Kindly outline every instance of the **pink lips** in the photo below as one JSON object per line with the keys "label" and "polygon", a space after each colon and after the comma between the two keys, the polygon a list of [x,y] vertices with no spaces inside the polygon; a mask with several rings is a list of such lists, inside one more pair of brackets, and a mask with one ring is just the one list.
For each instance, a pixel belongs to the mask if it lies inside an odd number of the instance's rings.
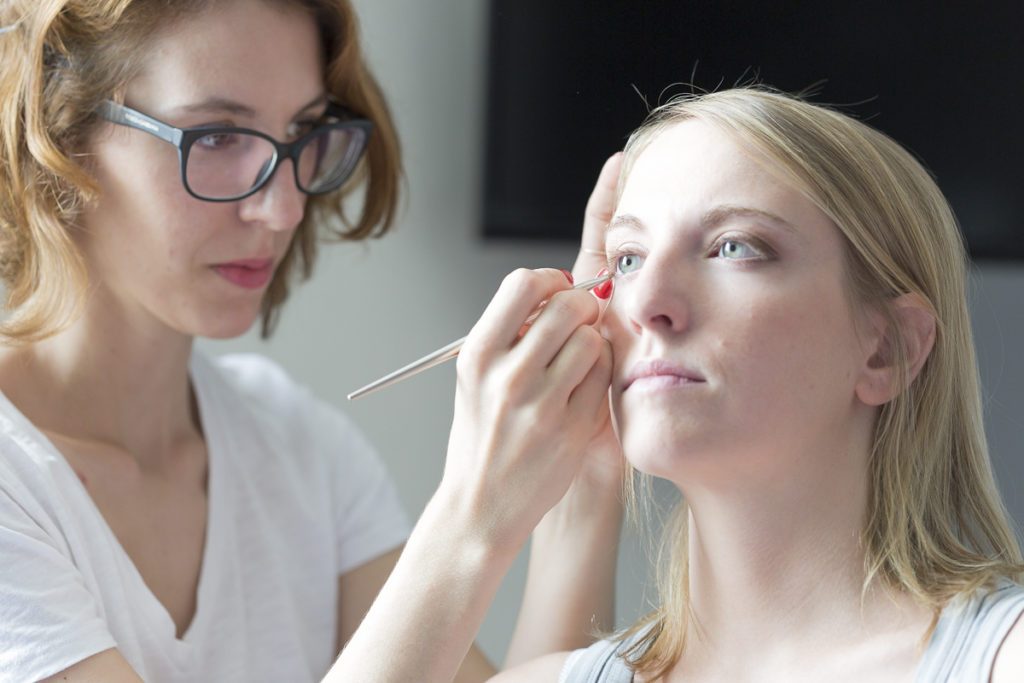
{"label": "pink lips", "polygon": [[274,263],[272,258],[255,258],[253,259],[243,259],[226,263],[217,264],[212,267],[220,276],[232,283],[246,289],[260,289],[268,283],[274,273]]}
{"label": "pink lips", "polygon": [[625,378],[623,386],[623,391],[627,390],[634,386],[652,389],[677,387],[702,383],[706,381],[704,377],[696,372],[670,362],[659,359],[640,361],[634,364]]}

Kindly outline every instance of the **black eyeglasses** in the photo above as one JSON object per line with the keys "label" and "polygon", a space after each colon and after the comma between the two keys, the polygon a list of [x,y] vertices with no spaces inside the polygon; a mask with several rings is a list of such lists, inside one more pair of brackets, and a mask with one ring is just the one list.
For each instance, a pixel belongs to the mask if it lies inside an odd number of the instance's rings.
{"label": "black eyeglasses", "polygon": [[327,121],[291,143],[281,143],[258,131],[234,126],[210,126],[177,128],[124,105],[106,99],[97,110],[98,114],[109,121],[144,131],[172,144],[177,148],[182,184],[191,195],[202,200],[223,202],[243,199],[260,190],[271,178],[283,159],[292,159],[296,184],[301,191],[313,195],[328,193],[337,189],[349,178],[366,148],[373,126],[369,120],[353,118],[350,112],[334,102],[329,102],[325,115]]}

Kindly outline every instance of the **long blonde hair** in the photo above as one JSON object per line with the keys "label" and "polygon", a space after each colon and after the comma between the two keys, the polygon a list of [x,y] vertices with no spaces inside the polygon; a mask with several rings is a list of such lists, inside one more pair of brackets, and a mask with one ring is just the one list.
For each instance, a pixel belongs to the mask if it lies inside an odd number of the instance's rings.
{"label": "long blonde hair", "polygon": [[[86,168],[76,162],[74,152],[84,146],[100,121],[95,112],[102,99],[115,97],[140,70],[148,39],[178,19],[213,5],[216,0],[7,0],[0,8],[0,26],[10,28],[0,35],[0,280],[5,288],[4,308],[10,314],[0,324],[0,341],[11,343],[31,342],[55,334],[74,321],[82,309],[87,289],[86,272],[69,230],[82,206],[96,198],[100,190]],[[325,62],[325,89],[337,100],[375,124],[361,167],[339,192],[308,198],[306,213],[262,301],[262,333],[271,333],[295,275],[307,278],[313,270],[319,236],[356,240],[385,233],[396,217],[401,175],[399,142],[386,102],[361,53],[357,20],[349,0],[271,0],[306,7],[319,25]],[[344,198],[365,186],[360,215],[350,221],[343,210]]]}
{"label": "long blonde hair", "polygon": [[[636,158],[664,129],[691,118],[725,131],[743,147],[768,160],[773,171],[807,195],[838,227],[844,242],[851,300],[857,305],[873,307],[887,315],[897,336],[890,302],[902,294],[914,293],[930,305],[938,322],[934,347],[917,377],[880,410],[870,462],[870,493],[862,542],[866,553],[865,584],[876,579],[937,612],[953,597],[973,591],[1001,577],[1019,579],[1023,568],[1019,549],[994,482],[983,428],[979,381],[965,295],[967,256],[953,212],[931,176],[913,156],[886,135],[842,113],[761,87],[745,87],[676,99],[654,110],[627,142],[622,175],[626,178]],[[635,643],[626,655],[634,668],[657,677],[667,672],[683,654],[689,617],[687,530],[688,508],[681,502],[667,527],[659,578],[660,605],[621,636]],[[898,373],[905,377],[902,339],[894,340]]]}

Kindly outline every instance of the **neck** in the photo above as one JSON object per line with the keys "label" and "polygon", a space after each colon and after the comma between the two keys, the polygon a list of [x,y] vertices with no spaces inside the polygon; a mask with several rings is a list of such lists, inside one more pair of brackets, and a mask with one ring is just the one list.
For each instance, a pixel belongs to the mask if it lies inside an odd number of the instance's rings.
{"label": "neck", "polygon": [[194,437],[199,431],[188,373],[192,338],[158,325],[133,325],[126,319],[109,320],[87,314],[62,333],[27,347],[6,350],[0,358],[0,379],[5,393],[42,431],[68,439],[114,446],[141,459],[159,459],[184,438]]}
{"label": "neck", "polygon": [[690,498],[689,544],[691,601],[697,620],[708,634],[735,634],[737,624],[772,625],[789,633],[820,628],[821,623],[835,623],[837,605],[856,606],[860,598],[864,577],[864,554],[859,538],[866,498],[864,477],[859,477],[841,488],[827,492],[816,490],[797,491],[795,485],[761,489],[730,500]]}
{"label": "neck", "polygon": [[845,452],[793,458],[778,472],[759,471],[757,476],[729,487],[682,486],[690,511],[688,526],[690,622],[685,665],[722,672],[724,661],[740,681],[740,671],[793,670],[809,650],[839,654],[843,644],[862,655],[879,650],[879,635],[915,633],[923,614],[910,600],[875,583],[866,585],[866,554],[861,538],[869,497],[868,457],[872,422],[867,421],[860,437],[844,442],[855,446]]}

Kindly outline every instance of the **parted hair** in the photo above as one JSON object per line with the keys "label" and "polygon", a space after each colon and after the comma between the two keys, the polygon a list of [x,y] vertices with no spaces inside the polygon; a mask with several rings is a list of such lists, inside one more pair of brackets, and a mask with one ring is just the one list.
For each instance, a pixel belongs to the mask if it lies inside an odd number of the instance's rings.
{"label": "parted hair", "polygon": [[[101,120],[95,110],[105,98],[116,98],[143,65],[148,39],[175,21],[213,6],[216,0],[2,0],[0,8],[0,72],[0,280],[3,284],[5,317],[0,323],[0,341],[10,344],[38,341],[65,328],[79,316],[88,290],[87,274],[71,234],[78,212],[101,192],[77,153],[85,148]],[[353,177],[337,192],[308,198],[305,215],[262,301],[262,334],[269,336],[294,280],[311,275],[321,237],[355,241],[387,232],[396,218],[402,173],[398,137],[386,102],[362,55],[356,16],[348,0],[250,0],[304,6],[318,22],[322,42],[326,93],[375,125],[366,153]],[[362,190],[358,214],[350,218],[344,211],[345,198]]]}
{"label": "parted hair", "polygon": [[[983,425],[979,380],[965,292],[968,258],[954,213],[929,172],[907,151],[883,133],[839,111],[757,85],[677,98],[655,109],[626,143],[622,176],[625,180],[636,157],[667,128],[687,120],[698,120],[724,132],[784,181],[800,190],[829,217],[843,237],[848,294],[853,305],[870,307],[887,316],[898,376],[907,378],[904,346],[893,311],[894,300],[904,294],[918,295],[936,315],[936,337],[933,349],[916,378],[903,382],[897,395],[880,409],[869,463],[870,494],[860,541],[866,552],[865,585],[874,580],[913,597],[937,615],[949,600],[993,583],[1001,577],[1021,580],[1021,553],[993,478]],[[683,655],[689,618],[687,531],[688,510],[682,500],[666,528],[659,564],[660,605],[621,636],[635,643],[627,655],[634,668],[656,677],[665,674]]]}

